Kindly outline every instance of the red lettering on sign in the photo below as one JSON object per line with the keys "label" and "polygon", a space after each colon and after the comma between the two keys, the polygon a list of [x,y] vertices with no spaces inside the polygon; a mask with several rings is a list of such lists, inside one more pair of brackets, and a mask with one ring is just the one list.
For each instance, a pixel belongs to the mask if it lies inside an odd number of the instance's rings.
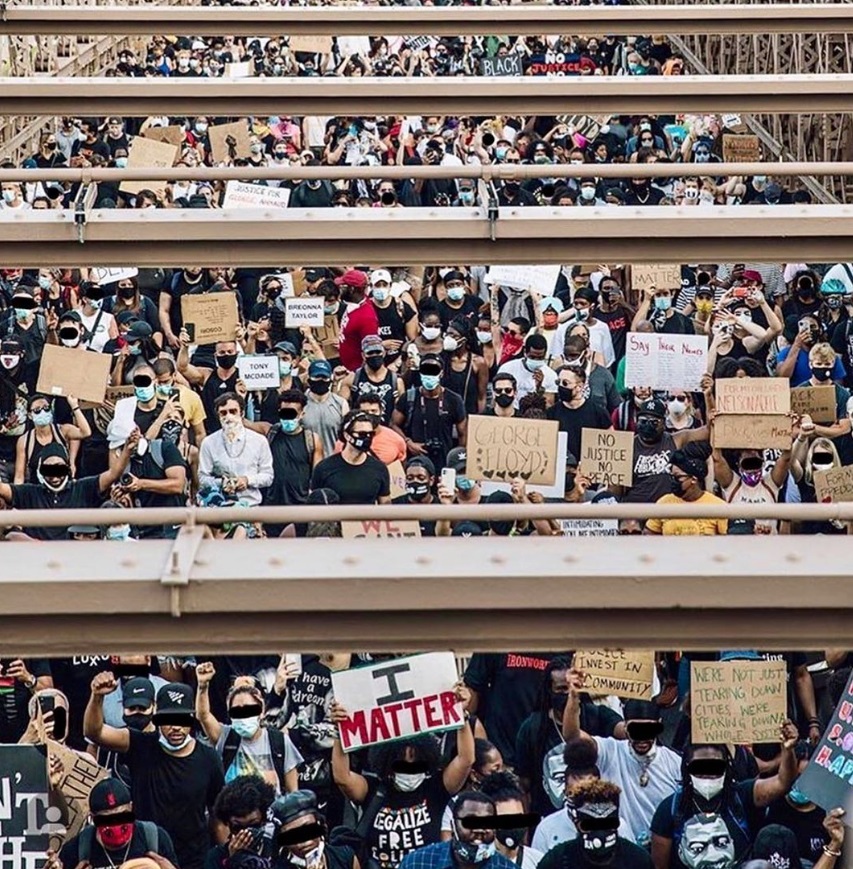
{"label": "red lettering on sign", "polygon": [[403,707],[411,712],[413,726],[416,732],[424,729],[421,724],[420,721],[417,708],[421,702],[418,698],[404,702]]}
{"label": "red lettering on sign", "polygon": [[370,733],[370,742],[375,742],[381,740],[388,740],[392,738],[391,734],[386,723],[384,711],[381,707],[377,707],[371,710]]}
{"label": "red lettering on sign", "polygon": [[357,711],[351,715],[351,717],[340,722],[339,726],[342,745],[348,747],[353,744],[354,738],[357,737],[360,744],[364,744],[368,739],[366,721],[366,717],[364,711]]}
{"label": "red lettering on sign", "polygon": [[438,717],[438,707],[439,695],[433,695],[422,699],[427,727],[432,728],[438,728],[443,725],[443,721]]}
{"label": "red lettering on sign", "polygon": [[400,737],[401,735],[400,727],[397,714],[403,707],[399,702],[385,707],[385,711],[388,716],[390,716],[394,732],[395,737]]}
{"label": "red lettering on sign", "polygon": [[826,768],[830,766],[831,750],[828,746],[822,746],[814,758],[814,762]]}
{"label": "red lettering on sign", "polygon": [[458,702],[454,692],[443,692],[440,697],[442,708],[442,715],[445,724],[456,723],[460,723],[462,719],[459,713],[457,703]]}

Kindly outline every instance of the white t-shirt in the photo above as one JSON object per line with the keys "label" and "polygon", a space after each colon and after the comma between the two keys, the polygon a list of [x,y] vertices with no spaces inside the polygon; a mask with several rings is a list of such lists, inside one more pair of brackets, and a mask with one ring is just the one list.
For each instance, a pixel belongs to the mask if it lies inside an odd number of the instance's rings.
{"label": "white t-shirt", "polygon": [[[512,374],[517,384],[517,391],[514,406],[517,410],[521,398],[536,391],[536,384],[533,373],[526,366],[523,357],[509,361],[500,367],[499,372]],[[543,377],[542,383],[544,392],[556,395],[557,391],[557,377],[554,371],[546,365],[542,367]]]}
{"label": "white t-shirt", "polygon": [[[723,497],[730,504],[775,504],[778,498],[779,488],[774,482],[769,471],[764,471],[761,482],[755,487],[746,486],[735,472],[731,483],[722,490]],[[759,526],[768,529],[768,533],[774,534],[778,533],[778,520],[755,520],[756,530]]]}
{"label": "white t-shirt", "polygon": [[[557,845],[574,840],[577,836],[577,830],[573,822],[569,817],[566,808],[560,808],[543,819],[538,826],[532,840],[532,847],[537,850],[546,854]],[[621,814],[618,835],[630,841],[634,841],[630,828]]]}
{"label": "white t-shirt", "polygon": [[91,336],[88,341],[84,341],[85,346],[90,350],[97,352],[102,352],[106,344],[110,339],[110,334],[111,325],[114,319],[112,314],[102,310],[96,311],[93,315],[89,316],[85,315],[81,308],[78,312],[81,319],[82,324]]}
{"label": "white t-shirt", "polygon": [[[621,787],[623,795],[620,801],[620,818],[626,821],[631,830],[631,837],[637,844],[644,845],[651,839],[650,826],[655,810],[662,801],[673,794],[681,781],[681,757],[666,746],[657,745],[652,762],[646,766],[636,759],[628,741],[595,736],[599,751],[598,764],[602,779],[612,781]],[[643,787],[640,783],[640,776],[645,769],[648,773],[648,783]]]}

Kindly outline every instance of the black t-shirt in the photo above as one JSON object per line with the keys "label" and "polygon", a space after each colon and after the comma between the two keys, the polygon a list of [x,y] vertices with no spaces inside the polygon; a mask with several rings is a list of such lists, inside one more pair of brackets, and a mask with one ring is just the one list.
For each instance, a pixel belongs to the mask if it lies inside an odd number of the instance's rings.
{"label": "black t-shirt", "polygon": [[[419,522],[422,537],[435,537],[435,521],[428,521],[420,519]],[[392,500],[392,504],[409,505],[413,505],[413,502],[409,499],[408,495],[402,495]],[[424,502],[429,504],[436,503],[435,499],[431,497],[430,501]]]}
{"label": "black t-shirt", "polygon": [[828,838],[823,825],[825,814],[824,810],[816,806],[806,811],[799,811],[783,797],[771,803],[767,810],[766,822],[761,827],[777,824],[784,826],[793,832],[797,841],[798,852],[801,859],[816,863],[823,854],[822,848],[827,842]]}
{"label": "black t-shirt", "polygon": [[624,308],[618,308],[614,311],[606,312],[599,309],[595,310],[595,318],[605,323],[609,328],[613,346],[615,358],[617,361],[622,359],[626,352],[626,337],[631,321],[631,319]]}
{"label": "black t-shirt", "polygon": [[[17,743],[26,730],[29,720],[28,708],[31,692],[18,679],[0,674],[0,744]],[[51,675],[49,659],[24,659],[26,667],[34,678]],[[4,674],[15,658],[0,658],[0,665]]]}
{"label": "black t-shirt", "polygon": [[655,331],[668,334],[684,334],[691,335],[696,334],[692,320],[679,312],[675,310],[671,316],[665,319],[662,328]]}
{"label": "black t-shirt", "polygon": [[[112,869],[131,859],[145,857],[149,850],[147,839],[143,827],[136,822],[133,835],[125,853],[124,846],[116,852],[110,852],[109,856],[94,834],[94,830],[90,829],[91,838],[88,857],[88,863],[91,869]],[[83,830],[80,834],[63,845],[59,855],[63,869],[76,869],[80,860],[80,840]],[[179,865],[172,840],[166,830],[161,827],[157,829],[157,847],[155,853],[169,860],[176,865]]]}
{"label": "black t-shirt", "polygon": [[379,324],[378,334],[384,340],[406,340],[406,334],[405,325],[417,316],[417,312],[404,300],[392,299],[391,304],[383,308],[374,302],[374,306]]}
{"label": "black t-shirt", "polygon": [[408,390],[396,400],[395,410],[407,417],[402,427],[408,437],[414,441],[426,445],[429,457],[437,469],[443,467],[448,453],[454,446],[453,428],[467,418],[463,399],[456,393],[444,388],[438,397],[428,397],[420,390],[416,390],[409,414],[410,403]]}
{"label": "black t-shirt", "polygon": [[674,438],[666,432],[657,444],[645,445],[636,434],[634,440],[634,454],[633,485],[627,492],[623,500],[627,503],[654,503],[663,495],[671,492],[670,472],[671,456],[676,448]]}
{"label": "black t-shirt", "polygon": [[82,724],[84,712],[89,699],[91,682],[97,674],[111,670],[111,657],[107,655],[76,655],[72,658],[54,659],[51,666],[55,687],[64,693],[69,703],[69,734],[67,740],[68,745],[76,749],[85,750],[87,746],[83,736]]}
{"label": "black t-shirt", "polygon": [[[396,869],[404,857],[416,849],[439,841],[442,816],[450,796],[446,790],[440,772],[426,778],[424,783],[413,792],[403,792],[390,785],[386,789],[386,795],[367,835],[367,842],[372,858],[376,860],[381,869]],[[362,805],[369,805],[377,789],[378,779],[368,776],[368,794]]]}
{"label": "black t-shirt", "polygon": [[387,467],[372,455],[368,454],[365,461],[359,465],[350,465],[340,453],[324,459],[315,467],[311,481],[311,489],[330,488],[337,493],[342,504],[376,504],[380,497],[390,496],[390,479]]}
{"label": "black t-shirt", "polygon": [[[99,476],[91,476],[70,482],[62,492],[54,492],[40,484],[24,484],[11,486],[12,498],[12,506],[18,509],[48,509],[95,508],[99,506],[101,499]],[[52,541],[67,539],[67,527],[28,527],[23,530],[35,539]]]}
{"label": "black t-shirt", "polygon": [[143,409],[138,402],[134,413],[134,422],[139,428],[141,433],[144,435],[160,414],[166,401],[157,401],[152,409]]}
{"label": "black t-shirt", "polygon": [[443,328],[447,328],[453,319],[461,317],[470,320],[477,316],[481,303],[478,298],[466,293],[459,308],[452,307],[448,304],[447,300],[443,300],[438,303],[438,308]]}
{"label": "black t-shirt", "polygon": [[215,750],[197,741],[191,754],[184,757],[176,757],[166,752],[159,744],[159,731],[148,733],[129,730],[130,744],[127,758],[132,777],[132,797],[137,819],[154,821],[163,827],[172,836],[181,869],[201,869],[210,844],[205,809],[211,809],[217,796],[225,783],[221,761]]}
{"label": "black t-shirt", "polygon": [[608,430],[611,426],[610,415],[605,408],[590,397],[578,408],[568,408],[559,400],[548,411],[547,415],[549,419],[559,421],[559,431],[567,433],[567,450],[575,456],[581,456],[581,432],[583,428],[601,429]]}
{"label": "black t-shirt", "polygon": [[[186,468],[186,463],[174,443],[163,439],[159,439],[160,448],[162,452],[163,467],[160,467],[154,457],[151,444],[142,457],[136,456],[130,462],[129,472],[140,479],[151,480],[163,480],[167,478],[166,471],[171,468],[178,467]],[[185,494],[162,494],[141,490],[133,493],[134,506],[143,507],[174,507],[181,506],[186,502]]]}
{"label": "black t-shirt", "polygon": [[[596,869],[602,865],[589,861],[586,857],[582,843],[578,837],[570,841],[562,843],[549,850],[539,863],[537,869]],[[615,854],[612,861],[608,865],[616,869],[653,869],[654,865],[648,852],[634,843],[618,836]]]}

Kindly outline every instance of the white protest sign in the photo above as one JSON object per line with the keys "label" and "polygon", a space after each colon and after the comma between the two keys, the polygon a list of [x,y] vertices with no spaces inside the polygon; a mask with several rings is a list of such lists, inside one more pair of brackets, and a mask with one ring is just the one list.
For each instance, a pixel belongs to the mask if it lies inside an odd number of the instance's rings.
{"label": "white protest sign", "polygon": [[135,267],[123,267],[105,268],[99,267],[90,269],[90,279],[94,282],[103,285],[114,283],[121,280],[137,277],[139,270]]}
{"label": "white protest sign", "polygon": [[457,701],[454,688],[458,675],[453,652],[435,652],[383,662],[375,665],[332,673],[332,683],[335,700],[346,710],[348,717],[339,724],[341,746],[346,753],[360,748],[424,733],[458,729],[465,725],[462,704]]}
{"label": "white protest sign", "polygon": [[618,520],[614,519],[564,519],[560,521],[560,526],[563,536],[575,537],[598,536],[616,536],[618,532]]}
{"label": "white protest sign", "polygon": [[321,328],[324,324],[324,297],[302,296],[285,298],[285,328],[298,328],[304,326]]}
{"label": "white protest sign", "polygon": [[679,389],[689,391],[700,391],[700,382],[707,369],[708,341],[707,336],[632,332],[627,335],[625,383],[626,387],[649,387],[654,390]]}
{"label": "white protest sign", "polygon": [[224,78],[238,78],[253,77],[255,73],[254,63],[249,60],[244,62],[233,62],[225,64]]}
{"label": "white protest sign", "polygon": [[280,381],[279,358],[274,355],[243,355],[238,358],[237,364],[240,378],[248,390],[263,389],[278,389]]}
{"label": "white protest sign", "polygon": [[[531,484],[526,486],[527,493],[539,493],[545,498],[551,498],[562,499],[565,494],[565,474],[558,473],[553,486]],[[557,468],[565,468],[568,449],[567,444],[567,433],[561,431],[558,435],[557,460]],[[481,492],[485,497],[496,491],[503,491],[511,494],[512,485],[484,480],[480,482]]]}
{"label": "white protest sign", "polygon": [[232,180],[227,182],[222,208],[271,208],[284,209],[288,207],[291,191],[287,188],[275,187]]}
{"label": "white protest sign", "polygon": [[490,284],[497,284],[503,287],[531,290],[546,298],[552,295],[560,273],[561,265],[497,265],[491,267],[485,281]]}

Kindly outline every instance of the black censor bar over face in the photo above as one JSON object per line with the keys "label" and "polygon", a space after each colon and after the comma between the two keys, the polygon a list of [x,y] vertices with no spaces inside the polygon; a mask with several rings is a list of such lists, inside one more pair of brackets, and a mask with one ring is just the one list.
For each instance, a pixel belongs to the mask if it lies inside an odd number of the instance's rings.
{"label": "black censor bar over face", "polygon": [[414,691],[402,691],[397,684],[396,678],[398,674],[411,672],[410,664],[392,664],[375,670],[372,673],[374,679],[380,679],[385,678],[388,682],[388,689],[390,693],[386,696],[376,698],[377,705],[382,706],[392,703],[402,702],[416,697]]}
{"label": "black censor bar over face", "polygon": [[285,831],[280,832],[277,838],[278,844],[283,847],[287,847],[315,840],[321,838],[325,835],[325,831],[322,825],[318,823],[310,823]]}

